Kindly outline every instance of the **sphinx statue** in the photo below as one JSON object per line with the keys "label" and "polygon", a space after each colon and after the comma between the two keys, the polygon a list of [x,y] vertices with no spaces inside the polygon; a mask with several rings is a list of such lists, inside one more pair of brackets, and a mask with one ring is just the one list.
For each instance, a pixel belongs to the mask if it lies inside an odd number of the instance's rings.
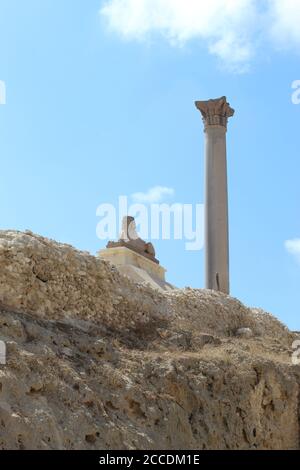
{"label": "sphinx statue", "polygon": [[155,250],[153,244],[146,242],[139,237],[136,229],[136,225],[134,217],[128,216],[124,216],[122,223],[122,231],[119,240],[116,242],[111,241],[107,244],[106,248],[126,247],[145,257],[158,264],[160,263],[155,257]]}

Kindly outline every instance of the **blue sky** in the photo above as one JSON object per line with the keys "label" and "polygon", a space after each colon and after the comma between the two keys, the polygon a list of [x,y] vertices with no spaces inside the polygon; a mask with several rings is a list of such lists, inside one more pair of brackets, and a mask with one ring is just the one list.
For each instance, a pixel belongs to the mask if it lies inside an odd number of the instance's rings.
{"label": "blue sky", "polygon": [[[158,186],[172,189],[174,193],[165,194],[165,202],[203,203],[203,126],[193,101],[226,95],[236,114],[230,121],[228,136],[228,159],[230,220],[231,294],[249,305],[263,308],[275,314],[293,329],[300,329],[300,242],[285,242],[300,239],[299,196],[299,140],[300,106],[292,103],[292,83],[300,77],[300,31],[300,0],[235,1],[213,0],[209,3],[192,0],[120,0],[84,2],[80,0],[0,0],[0,79],[6,83],[6,106],[0,106],[0,150],[1,160],[0,211],[1,229],[30,230],[94,253],[105,245],[96,237],[96,207],[103,202],[117,203],[118,196],[147,191]],[[204,283],[203,270],[203,252],[187,252],[182,241],[160,241],[155,243],[160,261],[168,270],[168,280],[178,286],[202,287]]]}

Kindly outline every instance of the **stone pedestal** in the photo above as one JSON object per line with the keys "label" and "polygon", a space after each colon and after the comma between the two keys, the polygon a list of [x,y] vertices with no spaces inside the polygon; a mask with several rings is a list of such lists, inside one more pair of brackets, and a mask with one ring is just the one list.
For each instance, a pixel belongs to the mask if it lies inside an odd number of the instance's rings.
{"label": "stone pedestal", "polygon": [[99,251],[98,256],[103,259],[110,262],[116,266],[121,273],[127,276],[136,282],[150,285],[150,287],[159,290],[172,290],[175,288],[165,281],[165,276],[166,270],[165,268],[144,256],[124,246],[119,246],[106,249]]}
{"label": "stone pedestal", "polygon": [[134,218],[130,216],[124,216],[122,223],[122,231],[117,242],[110,241],[107,245],[107,249],[99,251],[98,255],[103,259],[109,261],[116,266],[121,273],[127,276],[132,280],[139,283],[146,284],[155,289],[163,291],[168,290],[172,290],[175,288],[164,280],[166,271],[159,263],[155,256],[155,250],[152,244],[141,239],[138,235]]}
{"label": "stone pedestal", "polygon": [[228,200],[227,177],[226,136],[228,118],[234,115],[234,111],[227,102],[225,96],[219,99],[200,102],[196,102],[196,106],[200,111],[203,118],[205,130],[205,211],[205,264],[206,288],[222,292],[229,294],[230,290],[229,281],[229,242],[228,219]]}

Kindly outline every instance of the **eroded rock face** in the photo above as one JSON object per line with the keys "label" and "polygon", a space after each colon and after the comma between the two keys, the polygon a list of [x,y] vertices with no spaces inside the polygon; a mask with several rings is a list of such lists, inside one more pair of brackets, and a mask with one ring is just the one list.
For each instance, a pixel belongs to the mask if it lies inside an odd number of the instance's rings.
{"label": "eroded rock face", "polygon": [[[133,283],[107,263],[88,254],[32,234],[0,231],[0,338],[7,344],[7,366],[0,366],[0,449],[207,449],[299,449],[299,401],[300,368],[291,363],[292,344],[296,337],[273,317],[259,310],[248,309],[235,299],[209,291],[186,289],[163,294]],[[240,329],[251,329],[252,335],[236,335]]]}

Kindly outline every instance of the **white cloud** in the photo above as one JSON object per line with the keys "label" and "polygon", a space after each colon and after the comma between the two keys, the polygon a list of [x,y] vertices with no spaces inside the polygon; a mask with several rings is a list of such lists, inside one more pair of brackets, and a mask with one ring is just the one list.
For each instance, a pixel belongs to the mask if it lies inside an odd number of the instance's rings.
{"label": "white cloud", "polygon": [[166,196],[172,196],[176,193],[175,192],[173,188],[164,187],[160,186],[157,186],[150,189],[146,192],[145,193],[141,192],[135,193],[131,195],[132,199],[137,203],[157,203],[161,202],[164,198]]}
{"label": "white cloud", "polygon": [[271,27],[271,34],[274,42],[282,47],[289,48],[298,48],[300,45],[300,0],[270,0],[270,13],[272,18]]}
{"label": "white cloud", "polygon": [[294,256],[295,256],[298,262],[300,263],[300,239],[293,239],[291,240],[287,240],[285,243],[285,247],[288,252],[289,253]]}
{"label": "white cloud", "polygon": [[111,31],[119,33],[125,39],[145,41],[157,33],[169,41],[172,46],[182,46],[191,40],[197,40],[204,41],[209,51],[220,58],[226,65],[236,70],[244,70],[245,66],[249,63],[261,41],[271,38],[278,45],[291,47],[300,46],[300,0],[146,0],[105,0],[101,9],[100,13],[105,19]]}

